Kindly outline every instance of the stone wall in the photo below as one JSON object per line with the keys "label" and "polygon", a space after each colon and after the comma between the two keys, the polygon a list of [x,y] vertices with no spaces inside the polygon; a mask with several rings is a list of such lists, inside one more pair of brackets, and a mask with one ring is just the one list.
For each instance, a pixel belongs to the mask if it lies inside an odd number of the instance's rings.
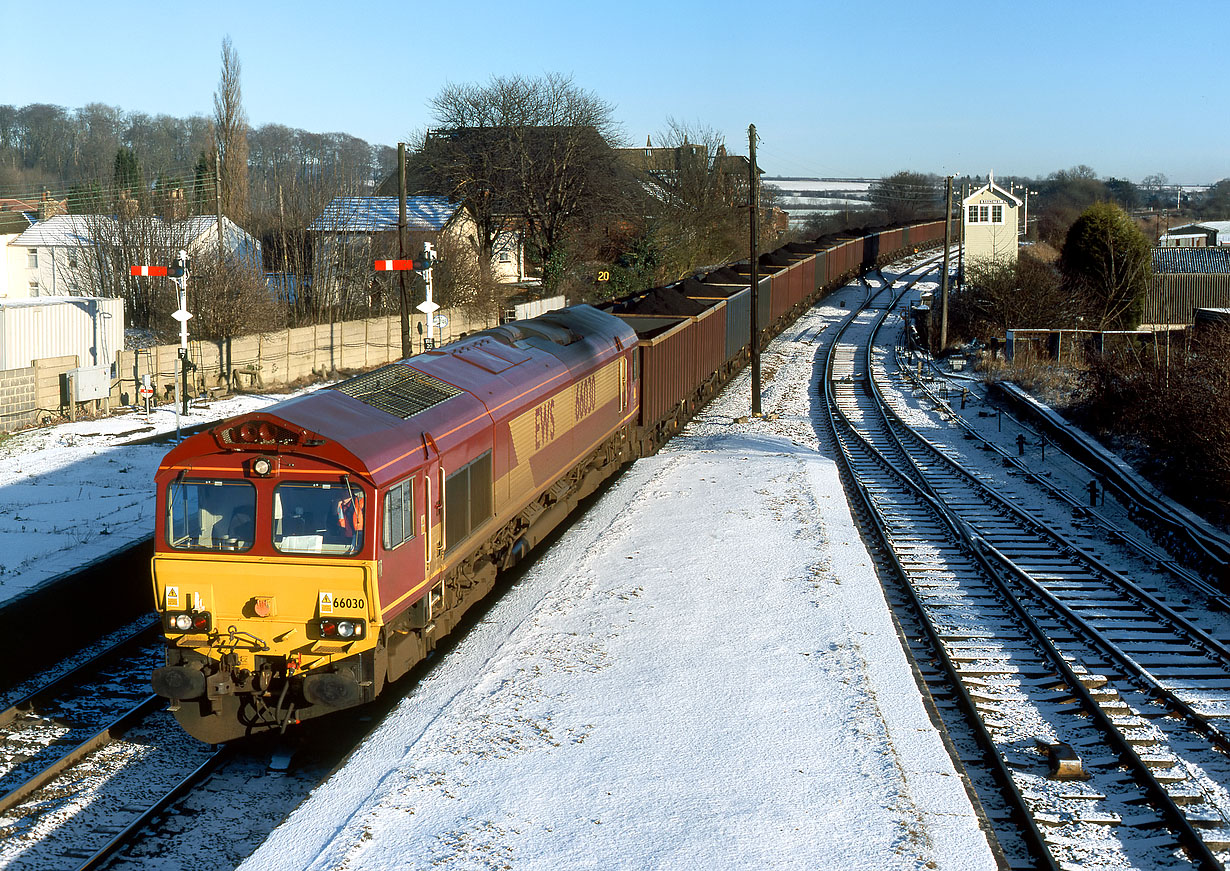
{"label": "stone wall", "polygon": [[[399,315],[386,317],[303,327],[221,341],[190,341],[188,349],[190,394],[194,397],[246,390],[274,389],[299,382],[334,377],[371,368],[402,358]],[[69,417],[65,372],[78,366],[75,356],[36,361],[32,368],[0,371],[0,433]],[[138,405],[138,389],[147,375],[157,403],[173,402],[178,345],[162,345],[143,349],[119,352],[109,402],[112,409]],[[449,323],[436,333],[437,345],[490,326],[495,322],[473,321],[457,310],[442,311]],[[424,316],[416,314],[411,320],[412,353],[423,351],[426,332]],[[79,403],[77,414],[100,413],[103,402]]]}

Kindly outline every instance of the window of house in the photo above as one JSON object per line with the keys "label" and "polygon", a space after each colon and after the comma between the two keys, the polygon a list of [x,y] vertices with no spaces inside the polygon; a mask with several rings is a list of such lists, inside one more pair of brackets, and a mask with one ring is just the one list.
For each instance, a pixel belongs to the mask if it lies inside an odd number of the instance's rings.
{"label": "window of house", "polygon": [[990,207],[986,205],[979,206],[979,222],[986,223],[990,221]]}
{"label": "window of house", "polygon": [[385,494],[383,510],[382,535],[384,549],[390,550],[415,537],[413,519],[413,479],[407,480],[392,486]]}
{"label": "window of house", "polygon": [[991,209],[991,223],[1003,224],[1003,207],[1000,205],[994,205]]}
{"label": "window of house", "polygon": [[498,260],[501,263],[507,263],[511,262],[511,253],[506,249],[499,251]]}
{"label": "window of house", "polygon": [[39,290],[39,283],[36,281],[29,281],[29,297],[37,297],[40,295]]}
{"label": "window of house", "polygon": [[974,205],[970,205],[968,208],[968,214],[967,223],[978,223],[978,206]]}
{"label": "window of house", "polygon": [[34,269],[38,268],[38,248],[28,248],[27,263],[28,268]]}

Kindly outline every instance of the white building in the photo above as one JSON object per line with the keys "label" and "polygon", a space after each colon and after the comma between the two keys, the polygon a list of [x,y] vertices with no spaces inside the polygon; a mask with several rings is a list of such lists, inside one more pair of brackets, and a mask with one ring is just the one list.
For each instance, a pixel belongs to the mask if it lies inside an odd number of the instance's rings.
{"label": "white building", "polygon": [[1159,247],[1221,247],[1230,246],[1230,221],[1202,221],[1170,229],[1159,238]]}
{"label": "white building", "polygon": [[[108,215],[58,215],[37,222],[15,237],[7,237],[2,251],[4,276],[0,283],[0,299],[18,299],[52,296],[92,295],[111,289],[115,275],[126,275],[129,265],[167,265],[178,250],[187,250],[190,258],[216,254],[219,243],[217,216],[199,216],[171,222],[158,217],[139,217],[120,220]],[[220,241],[228,256],[260,267],[260,242],[224,216]]]}
{"label": "white building", "polygon": [[989,175],[988,183],[962,200],[966,262],[989,261],[1005,264],[1015,264],[1018,252],[1018,212],[1024,201],[994,184],[993,175]]}

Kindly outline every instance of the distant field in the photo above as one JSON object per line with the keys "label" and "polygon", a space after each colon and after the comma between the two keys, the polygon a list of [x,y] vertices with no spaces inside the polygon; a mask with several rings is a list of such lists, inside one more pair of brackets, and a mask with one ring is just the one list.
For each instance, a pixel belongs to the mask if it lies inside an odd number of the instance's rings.
{"label": "distant field", "polygon": [[804,178],[762,177],[762,184],[771,185],[779,190],[778,204],[795,220],[800,220],[811,214],[831,214],[866,206],[869,200],[869,187],[879,179],[857,178]]}

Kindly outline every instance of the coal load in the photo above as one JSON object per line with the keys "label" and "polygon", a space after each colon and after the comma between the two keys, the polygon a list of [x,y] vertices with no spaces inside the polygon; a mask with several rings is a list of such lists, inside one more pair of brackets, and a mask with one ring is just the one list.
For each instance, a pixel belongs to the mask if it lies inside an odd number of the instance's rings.
{"label": "coal load", "polygon": [[711,284],[727,284],[742,285],[746,286],[749,282],[748,275],[741,274],[731,267],[722,267],[705,275],[704,282]]}
{"label": "coal load", "polygon": [[641,296],[620,305],[615,313],[664,316],[694,316],[703,313],[709,306],[689,298],[673,286],[671,287],[654,289]]}
{"label": "coal load", "polygon": [[759,259],[759,263],[761,267],[775,270],[779,270],[790,265],[790,258],[788,254],[780,250],[761,255]]}

